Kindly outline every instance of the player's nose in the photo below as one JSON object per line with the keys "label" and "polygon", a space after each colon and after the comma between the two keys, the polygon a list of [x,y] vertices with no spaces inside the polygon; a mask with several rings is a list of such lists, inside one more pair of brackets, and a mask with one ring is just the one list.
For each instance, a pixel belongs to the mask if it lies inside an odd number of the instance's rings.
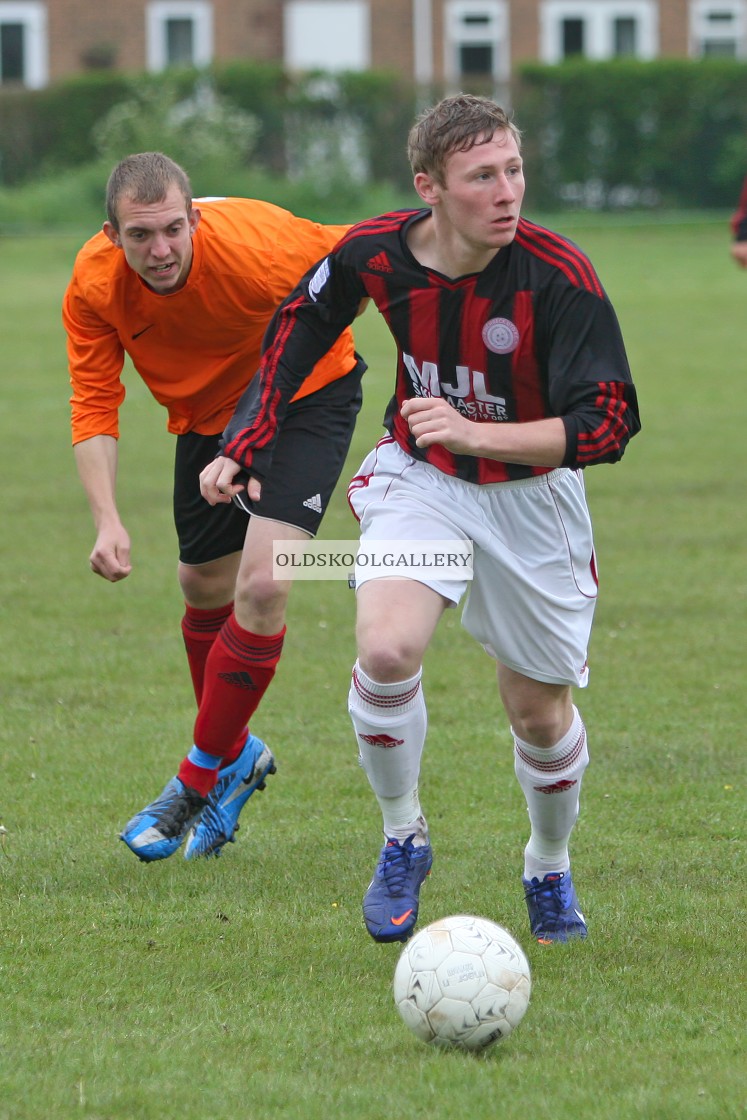
{"label": "player's nose", "polygon": [[496,181],[496,196],[501,201],[513,201],[517,197],[512,183],[505,174],[500,174]]}
{"label": "player's nose", "polygon": [[167,257],[170,253],[171,249],[168,240],[164,235],[156,234],[151,243],[151,252],[153,256],[160,258]]}

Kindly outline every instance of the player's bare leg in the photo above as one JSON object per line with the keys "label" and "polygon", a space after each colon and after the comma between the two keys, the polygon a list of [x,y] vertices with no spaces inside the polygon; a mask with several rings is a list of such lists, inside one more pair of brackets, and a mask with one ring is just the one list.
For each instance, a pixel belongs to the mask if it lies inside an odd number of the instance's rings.
{"label": "player's bare leg", "polygon": [[258,634],[269,635],[278,633],[284,626],[287,603],[293,580],[277,578],[273,566],[273,550],[276,541],[287,541],[296,544],[310,541],[310,534],[298,528],[269,519],[252,516],[249,523],[245,544],[236,581],[234,611],[238,622],[242,628]]}
{"label": "player's bare leg", "polygon": [[205,610],[217,609],[233,602],[237,578],[242,556],[240,550],[202,564],[192,565],[179,562],[177,572],[179,584],[186,603],[196,609]]}

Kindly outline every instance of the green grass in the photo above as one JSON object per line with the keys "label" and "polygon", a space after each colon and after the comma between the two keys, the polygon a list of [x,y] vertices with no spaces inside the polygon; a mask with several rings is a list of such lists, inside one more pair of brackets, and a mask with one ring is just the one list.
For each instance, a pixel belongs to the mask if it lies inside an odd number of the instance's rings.
{"label": "green grass", "polygon": [[[300,583],[292,594],[286,653],[254,726],[277,750],[279,773],[247,808],[239,840],[218,862],[139,864],[116,838],[122,823],[160,789],[189,745],[194,711],[181,640],[170,507],[171,444],[163,413],[132,374],[123,415],[121,505],[134,542],[134,574],[116,587],[91,576],[86,561],[94,536],[69,447],[66,373],[59,304],[77,244],[64,235],[0,240],[0,330],[4,370],[0,427],[3,464],[0,606],[3,640],[0,821],[6,830],[0,850],[0,1120],[174,1120],[181,1117],[376,1120],[388,1115],[437,1120],[476,1116],[581,1120],[734,1120],[747,1114],[744,1013],[744,641],[747,586],[744,409],[746,278],[730,263],[726,225],[709,220],[603,222],[565,219],[554,223],[589,251],[619,311],[638,387],[644,426],[621,465],[587,471],[602,577],[589,689],[578,697],[589,731],[592,758],[573,846],[575,875],[592,934],[585,944],[541,950],[529,941],[518,875],[527,822],[489,661],[449,617],[437,635],[425,665],[430,731],[421,787],[437,858],[423,896],[423,921],[466,909],[506,924],[525,946],[533,969],[533,998],[524,1022],[507,1042],[480,1058],[431,1051],[405,1031],[389,992],[398,948],[373,945],[362,927],[359,903],[379,847],[379,814],[357,761],[345,706],[353,648],[353,596],[342,583]],[[367,397],[349,463],[351,473],[376,435],[391,382],[390,344],[376,315],[365,314],[358,343],[368,360]],[[355,535],[341,489],[323,527],[330,540]]]}

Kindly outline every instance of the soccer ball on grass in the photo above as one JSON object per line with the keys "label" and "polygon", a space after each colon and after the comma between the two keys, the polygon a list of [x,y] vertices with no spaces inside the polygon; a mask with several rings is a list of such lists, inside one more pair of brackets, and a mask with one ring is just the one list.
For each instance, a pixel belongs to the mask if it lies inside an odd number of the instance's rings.
{"label": "soccer ball on grass", "polygon": [[433,1045],[477,1051],[507,1037],[520,1022],[527,1008],[531,990],[530,969],[524,952],[509,932],[486,918],[462,915],[443,918],[423,928],[407,943],[400,956],[395,971],[393,989],[395,1003],[404,1022],[422,1040]]}

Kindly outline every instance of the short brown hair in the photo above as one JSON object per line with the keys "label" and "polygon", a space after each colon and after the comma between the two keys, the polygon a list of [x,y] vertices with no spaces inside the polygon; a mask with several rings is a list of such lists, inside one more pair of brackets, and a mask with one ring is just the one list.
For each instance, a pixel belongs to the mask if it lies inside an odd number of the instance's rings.
{"label": "short brown hair", "polygon": [[140,204],[149,204],[163,201],[170,187],[175,184],[182,194],[189,212],[192,204],[192,190],[190,180],[183,168],[161,152],[144,152],[127,156],[116,165],[109,177],[106,192],[106,206],[108,218],[115,230],[119,231],[117,208],[120,199],[125,195]]}
{"label": "short brown hair", "polygon": [[446,160],[454,151],[467,151],[477,144],[489,141],[497,131],[504,131],[513,136],[520,147],[521,133],[503,109],[489,98],[461,93],[442,100],[419,116],[410,131],[407,145],[408,155],[413,174],[424,173],[432,176],[440,185],[444,185]]}

